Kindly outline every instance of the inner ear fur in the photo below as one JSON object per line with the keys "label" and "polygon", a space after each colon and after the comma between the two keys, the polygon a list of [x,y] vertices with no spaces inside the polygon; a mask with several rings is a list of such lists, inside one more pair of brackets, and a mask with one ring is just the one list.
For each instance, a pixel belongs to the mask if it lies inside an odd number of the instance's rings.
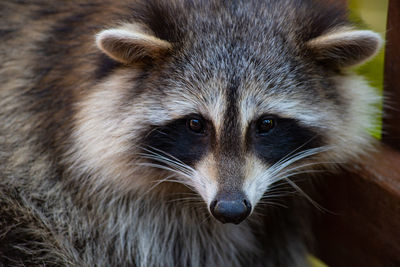
{"label": "inner ear fur", "polygon": [[307,46],[312,52],[316,60],[339,68],[350,67],[361,64],[375,56],[381,47],[383,42],[379,34],[369,30],[355,30],[348,28],[342,28],[319,36],[307,42]]}
{"label": "inner ear fur", "polygon": [[147,30],[145,26],[132,24],[116,28],[106,29],[97,34],[96,39],[96,43],[99,49],[103,51],[108,56],[117,61],[125,64],[129,64],[141,61],[148,58],[154,59],[162,57],[171,49],[172,45],[167,41],[158,38],[151,33],[151,31]]}

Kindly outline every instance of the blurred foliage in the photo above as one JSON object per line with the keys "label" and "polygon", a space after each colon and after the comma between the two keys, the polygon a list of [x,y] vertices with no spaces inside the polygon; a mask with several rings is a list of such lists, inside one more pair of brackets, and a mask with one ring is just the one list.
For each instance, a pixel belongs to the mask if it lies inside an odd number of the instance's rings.
{"label": "blurred foliage", "polygon": [[326,265],[318,259],[313,256],[309,255],[308,260],[310,264],[310,267],[329,267]]}
{"label": "blurred foliage", "polygon": [[[367,28],[379,33],[385,39],[385,33],[387,17],[388,0],[349,0],[350,16],[351,19],[363,28]],[[378,89],[382,94],[383,87],[384,57],[384,47],[374,59],[358,68],[357,67],[357,72],[367,78],[371,85]],[[377,138],[381,138],[382,118],[381,114],[377,120],[377,129],[369,129],[370,133]],[[379,109],[382,110],[382,103]]]}

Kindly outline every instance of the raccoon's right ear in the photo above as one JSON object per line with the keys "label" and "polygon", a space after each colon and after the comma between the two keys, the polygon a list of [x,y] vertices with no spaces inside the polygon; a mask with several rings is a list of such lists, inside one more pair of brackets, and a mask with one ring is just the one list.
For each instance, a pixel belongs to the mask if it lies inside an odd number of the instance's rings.
{"label": "raccoon's right ear", "polygon": [[340,68],[346,67],[350,67],[361,64],[375,56],[381,47],[383,42],[379,34],[368,30],[355,30],[346,27],[338,30],[326,33],[307,42],[307,46],[312,52],[317,61]]}
{"label": "raccoon's right ear", "polygon": [[96,41],[97,46],[106,54],[113,59],[124,64],[129,64],[141,61],[148,58],[153,59],[162,57],[171,49],[172,45],[168,42],[160,39],[156,37],[142,27],[134,25],[130,25],[127,27],[115,28],[104,30],[97,34]]}

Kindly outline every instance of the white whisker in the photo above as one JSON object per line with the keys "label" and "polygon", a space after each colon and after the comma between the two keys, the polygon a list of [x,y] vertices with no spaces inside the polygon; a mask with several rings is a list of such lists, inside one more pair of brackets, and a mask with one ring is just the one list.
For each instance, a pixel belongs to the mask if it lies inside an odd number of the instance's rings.
{"label": "white whisker", "polygon": [[145,162],[141,162],[143,163],[138,163],[138,166],[143,166],[156,168],[161,169],[168,171],[170,171],[179,174],[188,178],[190,178],[191,177],[187,174],[171,167],[166,166],[158,164]]}
{"label": "white whisker", "polygon": [[282,158],[272,166],[273,167],[274,165],[278,165],[282,162],[285,161],[292,156],[293,156],[294,153],[309,143],[317,137],[319,135],[315,135],[315,136],[311,138],[303,144],[298,147],[297,148],[293,150]]}
{"label": "white whisker", "polygon": [[189,175],[191,174],[192,169],[190,169],[186,166],[183,166],[169,159],[163,157],[159,157],[146,154],[138,154],[142,157],[140,158],[149,159],[160,162],[160,163],[164,163],[169,166],[172,167],[173,167]]}
{"label": "white whisker", "polygon": [[[274,177],[274,183],[275,183],[282,180],[283,179],[298,175],[303,174],[316,173],[320,173],[327,172],[324,170],[303,170],[305,171],[293,172],[284,172],[279,174],[278,176]],[[296,170],[301,168],[293,168],[293,170]]]}
{"label": "white whisker", "polygon": [[284,208],[288,208],[289,207],[283,204],[278,202],[268,201],[260,201],[259,204],[264,205],[272,206],[276,206]]}
{"label": "white whisker", "polygon": [[326,147],[319,147],[317,148],[309,149],[295,154],[290,157],[286,158],[284,161],[280,161],[279,164],[276,163],[269,168],[273,171],[271,171],[271,175],[273,175],[292,164],[302,159],[307,158],[313,155],[328,151],[328,150],[332,148]]}
{"label": "white whisker", "polygon": [[296,184],[288,178],[283,178],[301,194],[312,204],[318,209],[321,211],[330,212],[330,211],[323,207],[315,201],[307,194]]}
{"label": "white whisker", "polygon": [[[291,152],[271,166],[264,172],[258,175],[252,182],[251,186],[258,188],[259,192],[267,192],[261,199],[259,203],[266,202],[262,199],[271,199],[280,197],[297,192],[304,196],[308,201],[321,210],[326,210],[317,203],[289,178],[298,175],[309,173],[309,174],[314,173],[322,172],[322,170],[311,169],[307,170],[308,168],[325,164],[336,164],[336,162],[308,162],[301,164],[297,164],[305,159],[308,159],[313,156],[330,150],[333,147],[323,146],[309,149],[297,152],[300,149],[313,140],[315,137],[313,138]],[[281,181],[286,182],[288,185],[296,191],[286,191],[281,187],[285,184],[279,183]]]}

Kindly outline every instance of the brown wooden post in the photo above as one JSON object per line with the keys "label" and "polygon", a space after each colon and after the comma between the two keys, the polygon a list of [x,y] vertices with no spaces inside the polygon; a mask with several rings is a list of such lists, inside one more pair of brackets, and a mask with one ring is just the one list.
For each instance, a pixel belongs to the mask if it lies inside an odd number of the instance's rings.
{"label": "brown wooden post", "polygon": [[393,148],[400,150],[400,28],[400,0],[389,0],[388,18],[386,38],[385,71],[384,85],[385,95],[388,100],[384,109],[383,132],[383,142],[384,142]]}
{"label": "brown wooden post", "polygon": [[330,267],[356,267],[360,266],[377,267],[400,267],[400,153],[383,146],[382,150],[350,172],[323,177],[318,188],[318,193],[322,199],[319,203],[330,212],[318,212],[316,221],[314,226],[316,255]]}

